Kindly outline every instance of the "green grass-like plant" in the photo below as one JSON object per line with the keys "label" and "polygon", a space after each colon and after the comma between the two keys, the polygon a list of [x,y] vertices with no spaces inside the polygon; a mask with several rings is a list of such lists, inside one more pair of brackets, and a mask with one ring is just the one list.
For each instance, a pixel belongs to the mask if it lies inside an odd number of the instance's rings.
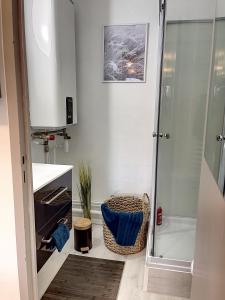
{"label": "green grass-like plant", "polygon": [[79,180],[78,191],[80,199],[82,210],[83,208],[83,215],[86,219],[87,218],[91,219],[91,191],[92,177],[91,170],[90,166],[85,164],[82,161],[79,166]]}

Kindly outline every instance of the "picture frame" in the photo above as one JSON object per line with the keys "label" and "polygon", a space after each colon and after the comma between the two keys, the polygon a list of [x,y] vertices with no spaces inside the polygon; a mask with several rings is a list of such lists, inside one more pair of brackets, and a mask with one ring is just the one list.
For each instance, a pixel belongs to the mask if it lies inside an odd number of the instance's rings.
{"label": "picture frame", "polygon": [[149,23],[142,23],[140,24],[130,24],[108,25],[103,25],[103,83],[145,83],[146,81],[147,57],[148,49]]}

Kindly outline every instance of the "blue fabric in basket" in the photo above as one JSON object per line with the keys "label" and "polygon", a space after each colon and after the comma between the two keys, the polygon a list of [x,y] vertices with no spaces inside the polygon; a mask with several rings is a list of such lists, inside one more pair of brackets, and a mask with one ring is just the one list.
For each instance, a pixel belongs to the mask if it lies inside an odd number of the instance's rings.
{"label": "blue fabric in basket", "polygon": [[112,210],[108,207],[106,203],[105,203],[101,205],[101,209],[104,220],[106,224],[110,230],[115,239],[116,243],[122,246],[134,246],[137,238],[137,236],[143,222],[143,212],[116,212]]}

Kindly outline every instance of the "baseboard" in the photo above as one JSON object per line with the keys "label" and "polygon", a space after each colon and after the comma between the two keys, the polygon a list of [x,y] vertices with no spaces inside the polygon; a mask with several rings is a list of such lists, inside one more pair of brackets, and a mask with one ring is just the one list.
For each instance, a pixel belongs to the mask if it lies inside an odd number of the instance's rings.
{"label": "baseboard", "polygon": [[188,217],[184,217],[168,216],[164,216],[164,220],[170,223],[183,224],[191,225],[196,226],[196,218]]}
{"label": "baseboard", "polygon": [[[98,211],[102,210],[100,209],[102,202],[96,201],[92,201],[92,202],[91,206],[92,210]],[[81,209],[81,205],[79,200],[74,199],[72,202],[72,204],[73,208],[77,208]]]}
{"label": "baseboard", "polygon": [[[102,225],[103,222],[102,217],[100,206],[101,206],[101,202],[93,202],[92,205],[91,213],[92,221],[93,224]],[[83,214],[81,206],[79,201],[75,200],[73,200],[72,205],[73,218],[79,217],[83,217]]]}
{"label": "baseboard", "polygon": [[144,290],[153,293],[168,295],[176,297],[180,297],[189,299],[190,297],[192,281],[192,276],[191,272],[184,272],[166,269],[162,269],[158,267],[153,268],[145,265],[145,271]]}

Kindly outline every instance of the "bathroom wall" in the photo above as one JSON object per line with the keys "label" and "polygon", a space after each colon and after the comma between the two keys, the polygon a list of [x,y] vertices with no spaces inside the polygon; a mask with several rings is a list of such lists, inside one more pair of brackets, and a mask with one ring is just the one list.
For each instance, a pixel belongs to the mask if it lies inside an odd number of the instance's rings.
{"label": "bathroom wall", "polygon": [[225,13],[225,2],[222,0],[217,0],[216,16],[218,18],[223,17],[224,19]]}
{"label": "bathroom wall", "polygon": [[167,19],[170,20],[190,20],[213,19],[215,14],[215,2],[211,0],[167,0]]}
{"label": "bathroom wall", "polygon": [[192,293],[191,300],[197,300],[202,299],[207,300],[218,299],[225,299],[225,287],[224,283],[225,271],[225,224],[225,202],[223,197],[220,192],[206,161],[204,159],[202,167],[198,213],[195,254],[194,259],[194,268],[192,284]]}
{"label": "bathroom wall", "polygon": [[[198,207],[198,214],[196,238],[196,244],[194,260],[194,270],[193,275],[191,300],[197,300],[202,299],[206,300],[217,299],[225,299],[225,287],[224,283],[225,271],[225,216],[225,203],[224,198],[220,191],[218,185],[208,164],[209,163],[207,150],[203,159],[200,182],[200,189]],[[224,51],[224,37],[225,25],[216,23],[215,32],[215,39],[214,43],[215,51],[219,49],[220,51]],[[214,109],[212,114],[212,104],[216,100],[209,98],[208,117],[210,121],[210,127],[206,127],[206,134],[209,135],[209,132],[214,129],[214,119],[218,117]],[[225,5],[224,0],[217,0],[217,5],[216,18],[223,17],[225,16]],[[215,77],[212,73],[211,83],[213,89]],[[224,83],[224,77],[222,77],[220,83]],[[212,69],[213,71],[215,66],[214,64]],[[208,147],[207,143],[204,147]]]}
{"label": "bathroom wall", "polygon": [[[76,189],[77,180],[76,176],[78,163],[83,160],[89,162],[92,168],[93,176],[93,201],[101,202],[110,195],[116,193],[150,193],[152,184],[152,160],[153,144],[152,133],[154,126],[154,115],[156,95],[156,81],[158,38],[158,0],[151,1],[147,0],[108,0],[77,0],[76,5],[76,34],[77,56],[77,81],[78,103],[78,125],[70,128],[68,132],[72,138],[70,144],[70,152],[66,155],[61,149],[57,149],[57,163],[75,164],[74,177],[74,199],[78,200]],[[102,37],[103,25],[114,24],[133,24],[136,23],[150,23],[147,69],[147,83],[103,83],[103,42]],[[33,161],[43,161],[43,154],[40,146],[34,146]]]}

